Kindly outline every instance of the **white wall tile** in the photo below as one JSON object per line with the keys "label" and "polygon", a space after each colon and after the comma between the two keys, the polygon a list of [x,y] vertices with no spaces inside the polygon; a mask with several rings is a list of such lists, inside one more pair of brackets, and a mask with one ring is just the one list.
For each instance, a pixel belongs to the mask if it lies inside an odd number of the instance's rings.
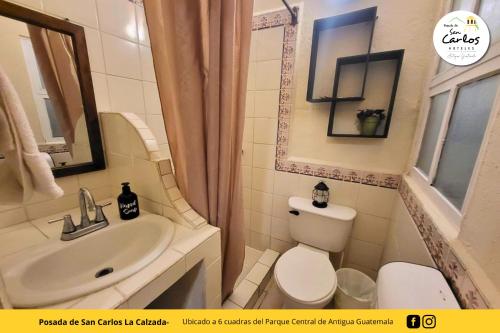
{"label": "white wall tile", "polygon": [[402,261],[434,267],[435,264],[419,232],[405,206],[399,194],[398,194],[395,201],[394,210],[392,215],[388,232],[387,239],[382,258],[382,263],[386,263],[392,261]]}
{"label": "white wall tile", "polygon": [[270,235],[271,231],[271,216],[269,215],[264,214],[256,212],[252,212],[251,217],[250,230],[256,232],[266,235]]}
{"label": "white wall tile", "polygon": [[270,169],[275,169],[275,157],[276,147],[273,145],[258,144],[254,144],[253,163],[254,167]]}
{"label": "white wall tile", "polygon": [[136,43],[104,33],[102,33],[102,38],[106,70],[108,74],[136,79],[141,79],[141,63],[139,55],[139,47]]}
{"label": "white wall tile", "polygon": [[284,29],[283,25],[275,28],[264,29],[257,31],[258,36],[257,39],[257,46],[256,61],[269,60],[281,60],[282,56]]}
{"label": "white wall tile", "polygon": [[254,127],[253,142],[255,143],[268,144],[272,145],[276,143],[277,131],[278,123],[277,119],[259,118],[254,118]]}
{"label": "white wall tile", "polygon": [[99,31],[91,28],[85,27],[85,37],[87,45],[89,59],[91,70],[96,72],[105,73],[105,67],[101,39]]}
{"label": "white wall tile", "polygon": [[137,28],[135,16],[135,5],[128,0],[97,0],[97,10],[101,31],[134,41],[137,41]]}
{"label": "white wall tile", "polygon": [[253,141],[253,136],[254,128],[253,130],[254,119],[252,118],[246,118],[245,121],[244,125],[243,138],[243,142],[252,143]]}
{"label": "white wall tile", "polygon": [[251,231],[250,234],[250,246],[258,250],[263,251],[269,248],[270,246],[270,235],[264,235],[264,234],[253,231]]}
{"label": "white wall tile", "polygon": [[284,219],[276,217],[272,217],[271,224],[271,236],[274,238],[284,241],[289,242],[293,242],[293,239],[291,237],[289,227],[289,221],[286,219]]}
{"label": "white wall tile", "polygon": [[273,193],[284,196],[290,196],[297,195],[298,190],[299,186],[299,182],[300,176],[297,174],[279,171],[275,171],[274,184]]}
{"label": "white wall tile", "polygon": [[278,118],[279,102],[279,90],[266,90],[262,91],[254,91],[255,104],[254,115],[255,117],[274,118]]}
{"label": "white wall tile", "polygon": [[256,62],[255,75],[255,90],[264,90],[279,89],[281,81],[281,60],[271,60],[269,61],[262,61]]}
{"label": "white wall tile", "polygon": [[292,243],[280,240],[273,237],[271,239],[271,245],[270,247],[271,249],[280,253],[283,253],[296,246],[296,243],[294,242]]}
{"label": "white wall tile", "polygon": [[81,24],[94,28],[98,28],[98,24],[97,13],[96,7],[95,0],[43,0],[44,10],[51,14],[53,14],[64,18],[68,18],[72,21]]}
{"label": "white wall tile", "polygon": [[41,10],[42,8],[42,1],[40,0],[15,0],[11,2],[20,4],[24,6],[29,7],[35,9]]}
{"label": "white wall tile", "polygon": [[370,186],[360,186],[359,193],[356,207],[360,213],[361,212],[387,218],[391,216],[397,191],[380,187]]}
{"label": "white wall tile", "polygon": [[357,201],[360,187],[365,185],[361,185],[358,183],[354,183],[335,180],[328,180],[327,184],[331,189],[329,201],[333,203],[350,207],[355,208]]}
{"label": "white wall tile", "polygon": [[93,83],[96,106],[98,111],[110,111],[110,105],[108,87],[107,82],[106,75],[100,73],[92,72],[92,79]]}
{"label": "white wall tile", "polygon": [[253,117],[254,113],[255,103],[255,92],[253,91],[247,91],[246,99],[245,116],[246,117]]}
{"label": "white wall tile", "polygon": [[139,48],[140,48],[141,70],[142,74],[142,78],[143,80],[152,82],[156,82],[156,78],[154,69],[153,60],[151,49],[151,48],[146,46],[140,45]]}
{"label": "white wall tile", "polygon": [[372,243],[354,239],[351,239],[349,246],[346,262],[355,264],[375,270],[378,270],[381,259],[382,252],[383,250],[382,246],[378,245]]}
{"label": "white wall tile", "polygon": [[135,7],[136,11],[136,16],[138,33],[138,37],[139,43],[145,45],[149,46],[150,44],[149,34],[145,15],[144,8],[141,6],[136,5]]}
{"label": "white wall tile", "polygon": [[128,112],[145,115],[144,99],[141,81],[113,76],[107,76],[110,99],[111,109],[114,112]]}
{"label": "white wall tile", "polygon": [[163,144],[167,143],[167,138],[165,126],[164,122],[163,117],[162,115],[148,115],[146,116],[147,124],[148,126],[155,136],[156,139],[158,144]]}
{"label": "white wall tile", "polygon": [[162,110],[161,105],[158,89],[156,83],[151,82],[143,81],[144,98],[145,102],[146,112],[148,115],[157,114],[162,114]]}
{"label": "white wall tile", "polygon": [[385,242],[389,225],[389,219],[379,217],[362,213],[359,213],[356,218],[353,227],[352,233],[352,237],[361,240],[378,244],[383,246]]}
{"label": "white wall tile", "polygon": [[272,194],[253,190],[252,193],[252,206],[251,206],[254,211],[270,215],[272,214],[273,202],[273,198]]}
{"label": "white wall tile", "polygon": [[242,171],[243,187],[246,188],[252,188],[252,167],[248,166],[243,166],[241,167]]}
{"label": "white wall tile", "polygon": [[253,165],[253,143],[243,142],[242,151],[242,165],[251,166]]}
{"label": "white wall tile", "polygon": [[252,189],[269,193],[273,193],[274,172],[273,170],[257,168],[253,168],[252,183]]}
{"label": "white wall tile", "polygon": [[289,210],[288,201],[289,197],[285,196],[275,195],[273,195],[273,210],[272,215],[273,217],[277,217],[283,219],[288,219],[289,215]]}

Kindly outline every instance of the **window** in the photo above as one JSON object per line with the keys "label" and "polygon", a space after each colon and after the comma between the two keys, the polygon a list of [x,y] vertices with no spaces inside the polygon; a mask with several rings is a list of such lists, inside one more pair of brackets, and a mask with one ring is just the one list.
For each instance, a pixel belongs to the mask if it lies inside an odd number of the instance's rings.
{"label": "window", "polygon": [[449,94],[449,92],[445,92],[433,97],[431,103],[431,108],[429,112],[425,130],[418,159],[416,164],[420,171],[422,171],[428,177],[439,134]]}
{"label": "window", "polygon": [[450,68],[454,69],[443,76],[438,74],[432,79],[427,92],[428,104],[423,111],[426,115],[420,120],[424,123],[421,129],[418,149],[414,152],[414,167],[411,176],[442,213],[451,221],[459,224],[467,207],[469,190],[474,181],[475,174],[490,120],[500,112],[500,49],[500,35],[500,0],[462,0],[451,3],[450,10],[462,9],[476,11],[488,23],[491,35],[491,46],[484,58],[475,64],[463,67],[449,65],[441,60],[438,69],[437,74]]}
{"label": "window", "polygon": [[490,115],[491,109],[496,93],[498,85],[498,75],[471,83],[459,89],[449,122],[449,126],[441,153],[433,186],[449,200],[456,208],[461,210],[469,184]]}

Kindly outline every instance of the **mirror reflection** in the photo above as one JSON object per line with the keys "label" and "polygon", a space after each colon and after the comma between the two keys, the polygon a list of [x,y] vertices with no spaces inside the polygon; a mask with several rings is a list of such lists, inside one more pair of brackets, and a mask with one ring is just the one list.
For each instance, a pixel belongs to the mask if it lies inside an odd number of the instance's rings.
{"label": "mirror reflection", "polygon": [[86,124],[83,103],[77,70],[76,59],[71,36],[55,31],[12,19],[0,16],[0,63],[11,80],[19,95],[36,139],[40,151],[44,152],[48,163],[54,168],[84,163],[92,161],[91,153]]}

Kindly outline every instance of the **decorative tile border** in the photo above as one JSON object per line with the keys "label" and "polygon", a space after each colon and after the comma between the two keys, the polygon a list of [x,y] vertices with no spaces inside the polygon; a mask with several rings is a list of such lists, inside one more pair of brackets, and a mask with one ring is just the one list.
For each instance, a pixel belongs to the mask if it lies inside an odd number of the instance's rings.
{"label": "decorative tile border", "polygon": [[253,31],[281,26],[284,26],[283,45],[281,73],[281,81],[279,99],[278,127],[275,166],[275,170],[287,172],[333,179],[349,182],[359,183],[364,185],[377,186],[392,189],[397,189],[401,180],[401,175],[379,173],[360,170],[341,168],[329,165],[292,161],[288,159],[289,132],[291,119],[292,106],[294,63],[296,50],[297,32],[297,25],[291,25],[291,15],[286,9],[258,15],[253,17],[252,26]]}
{"label": "decorative tile border", "polygon": [[478,289],[474,284],[464,266],[460,261],[454,251],[450,247],[445,238],[440,234],[431,218],[424,209],[422,204],[417,198],[405,180],[403,179],[399,188],[399,192],[425,244],[438,268],[443,274],[457,297],[463,308],[474,309],[481,309],[488,308],[486,301],[481,295]]}

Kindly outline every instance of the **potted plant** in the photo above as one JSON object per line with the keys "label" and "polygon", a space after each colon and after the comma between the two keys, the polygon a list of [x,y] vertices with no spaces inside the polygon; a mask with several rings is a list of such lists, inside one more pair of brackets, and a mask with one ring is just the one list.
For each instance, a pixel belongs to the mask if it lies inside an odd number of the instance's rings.
{"label": "potted plant", "polygon": [[357,117],[359,122],[359,126],[361,135],[366,136],[374,136],[378,127],[383,119],[385,119],[384,109],[367,109],[365,110],[358,110]]}

